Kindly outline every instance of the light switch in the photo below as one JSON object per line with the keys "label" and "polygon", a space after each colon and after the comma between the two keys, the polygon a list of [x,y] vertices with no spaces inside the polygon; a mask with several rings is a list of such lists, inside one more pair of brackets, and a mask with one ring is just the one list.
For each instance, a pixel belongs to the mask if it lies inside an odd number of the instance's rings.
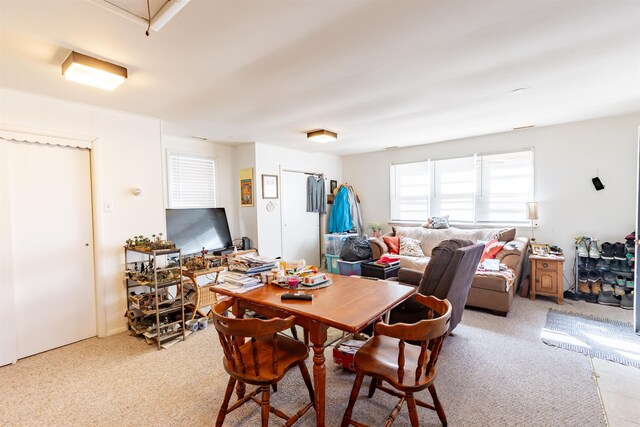
{"label": "light switch", "polygon": [[104,212],[110,213],[113,212],[113,205],[111,201],[104,201]]}

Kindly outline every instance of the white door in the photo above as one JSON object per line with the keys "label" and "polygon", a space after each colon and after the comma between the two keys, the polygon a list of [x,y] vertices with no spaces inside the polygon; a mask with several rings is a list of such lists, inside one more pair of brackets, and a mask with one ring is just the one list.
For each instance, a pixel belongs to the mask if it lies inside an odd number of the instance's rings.
{"label": "white door", "polygon": [[10,218],[12,239],[13,285],[15,304],[16,353],[18,359],[84,339],[96,336],[96,324],[92,228],[90,158],[89,150],[32,143],[4,142],[7,146]]}
{"label": "white door", "polygon": [[307,190],[307,174],[298,172],[282,171],[281,176],[281,204],[282,226],[282,253],[285,260],[305,259],[307,263],[319,266],[320,243],[319,239],[320,227],[320,213],[310,213],[306,211]]}

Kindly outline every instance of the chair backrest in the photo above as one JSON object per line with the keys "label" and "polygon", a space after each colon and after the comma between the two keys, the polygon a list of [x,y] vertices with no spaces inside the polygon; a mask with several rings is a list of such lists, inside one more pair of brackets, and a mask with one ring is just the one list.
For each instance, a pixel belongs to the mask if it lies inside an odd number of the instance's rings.
{"label": "chair backrest", "polygon": [[[260,363],[260,348],[266,346],[272,347],[272,364],[271,369],[273,374],[278,373],[278,332],[289,329],[294,325],[295,317],[291,316],[285,319],[275,318],[266,320],[258,319],[231,318],[224,314],[235,302],[234,298],[230,298],[215,305],[213,309],[214,325],[218,333],[219,339],[229,366],[234,371],[241,375],[246,374],[248,370],[253,370],[254,376],[261,376],[260,370],[266,367]],[[241,351],[246,337],[250,339],[251,352]]]}
{"label": "chair backrest", "polygon": [[446,297],[450,302],[452,306],[452,312],[449,332],[453,331],[462,318],[473,280],[482,254],[484,249],[484,244],[476,244],[455,250],[453,261],[449,266],[444,276],[451,277],[449,288]]}
{"label": "chair backrest", "polygon": [[421,349],[418,357],[415,375],[415,384],[419,382],[422,377],[428,378],[434,371],[443,342],[448,332],[452,311],[452,307],[449,301],[439,299],[433,296],[425,296],[417,294],[414,299],[428,309],[427,318],[411,324],[404,323],[389,325],[382,323],[377,323],[375,327],[375,334],[388,336],[398,339],[398,383],[404,383],[405,351],[405,341],[418,342]]}
{"label": "chair backrest", "polygon": [[443,299],[447,297],[453,278],[453,273],[457,268],[456,264],[460,260],[453,257],[457,249],[473,245],[473,241],[461,239],[451,239],[440,242],[432,251],[432,255],[426,267],[419,285],[417,292],[424,295],[432,295],[438,298]]}

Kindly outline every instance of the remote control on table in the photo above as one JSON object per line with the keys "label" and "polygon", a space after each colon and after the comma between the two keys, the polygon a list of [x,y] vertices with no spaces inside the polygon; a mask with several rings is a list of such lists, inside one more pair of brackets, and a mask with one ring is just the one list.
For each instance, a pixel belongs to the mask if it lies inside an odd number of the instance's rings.
{"label": "remote control on table", "polygon": [[314,297],[310,294],[302,294],[286,293],[281,295],[281,300],[298,300],[311,301]]}
{"label": "remote control on table", "polygon": [[362,276],[360,277],[363,279],[371,280],[376,281],[380,279],[376,277]]}

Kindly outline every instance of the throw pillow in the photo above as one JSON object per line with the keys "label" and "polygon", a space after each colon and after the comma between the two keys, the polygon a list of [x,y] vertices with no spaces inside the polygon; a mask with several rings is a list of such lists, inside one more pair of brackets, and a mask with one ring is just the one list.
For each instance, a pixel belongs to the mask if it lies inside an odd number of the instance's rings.
{"label": "throw pillow", "polygon": [[426,222],[422,224],[422,227],[427,228],[432,228],[433,224],[433,222],[432,218],[428,218]]}
{"label": "throw pillow", "polygon": [[449,215],[445,215],[447,216],[441,216],[439,217],[435,216],[431,218],[430,217],[431,223],[431,228],[436,229],[445,229],[449,228]]}
{"label": "throw pillow", "polygon": [[400,238],[396,236],[383,236],[382,238],[384,242],[389,248],[389,253],[394,254],[399,254],[400,248]]}
{"label": "throw pillow", "polygon": [[499,231],[496,237],[497,240],[502,241],[508,242],[514,240],[516,236],[516,229],[514,228],[506,228]]}
{"label": "throw pillow", "polygon": [[494,239],[487,242],[480,260],[481,263],[486,259],[494,259],[499,252],[501,251],[505,244],[505,242],[500,242]]}
{"label": "throw pillow", "polygon": [[400,248],[399,255],[407,256],[420,257],[425,257],[424,253],[422,249],[420,240],[410,238],[406,237],[400,237]]}

